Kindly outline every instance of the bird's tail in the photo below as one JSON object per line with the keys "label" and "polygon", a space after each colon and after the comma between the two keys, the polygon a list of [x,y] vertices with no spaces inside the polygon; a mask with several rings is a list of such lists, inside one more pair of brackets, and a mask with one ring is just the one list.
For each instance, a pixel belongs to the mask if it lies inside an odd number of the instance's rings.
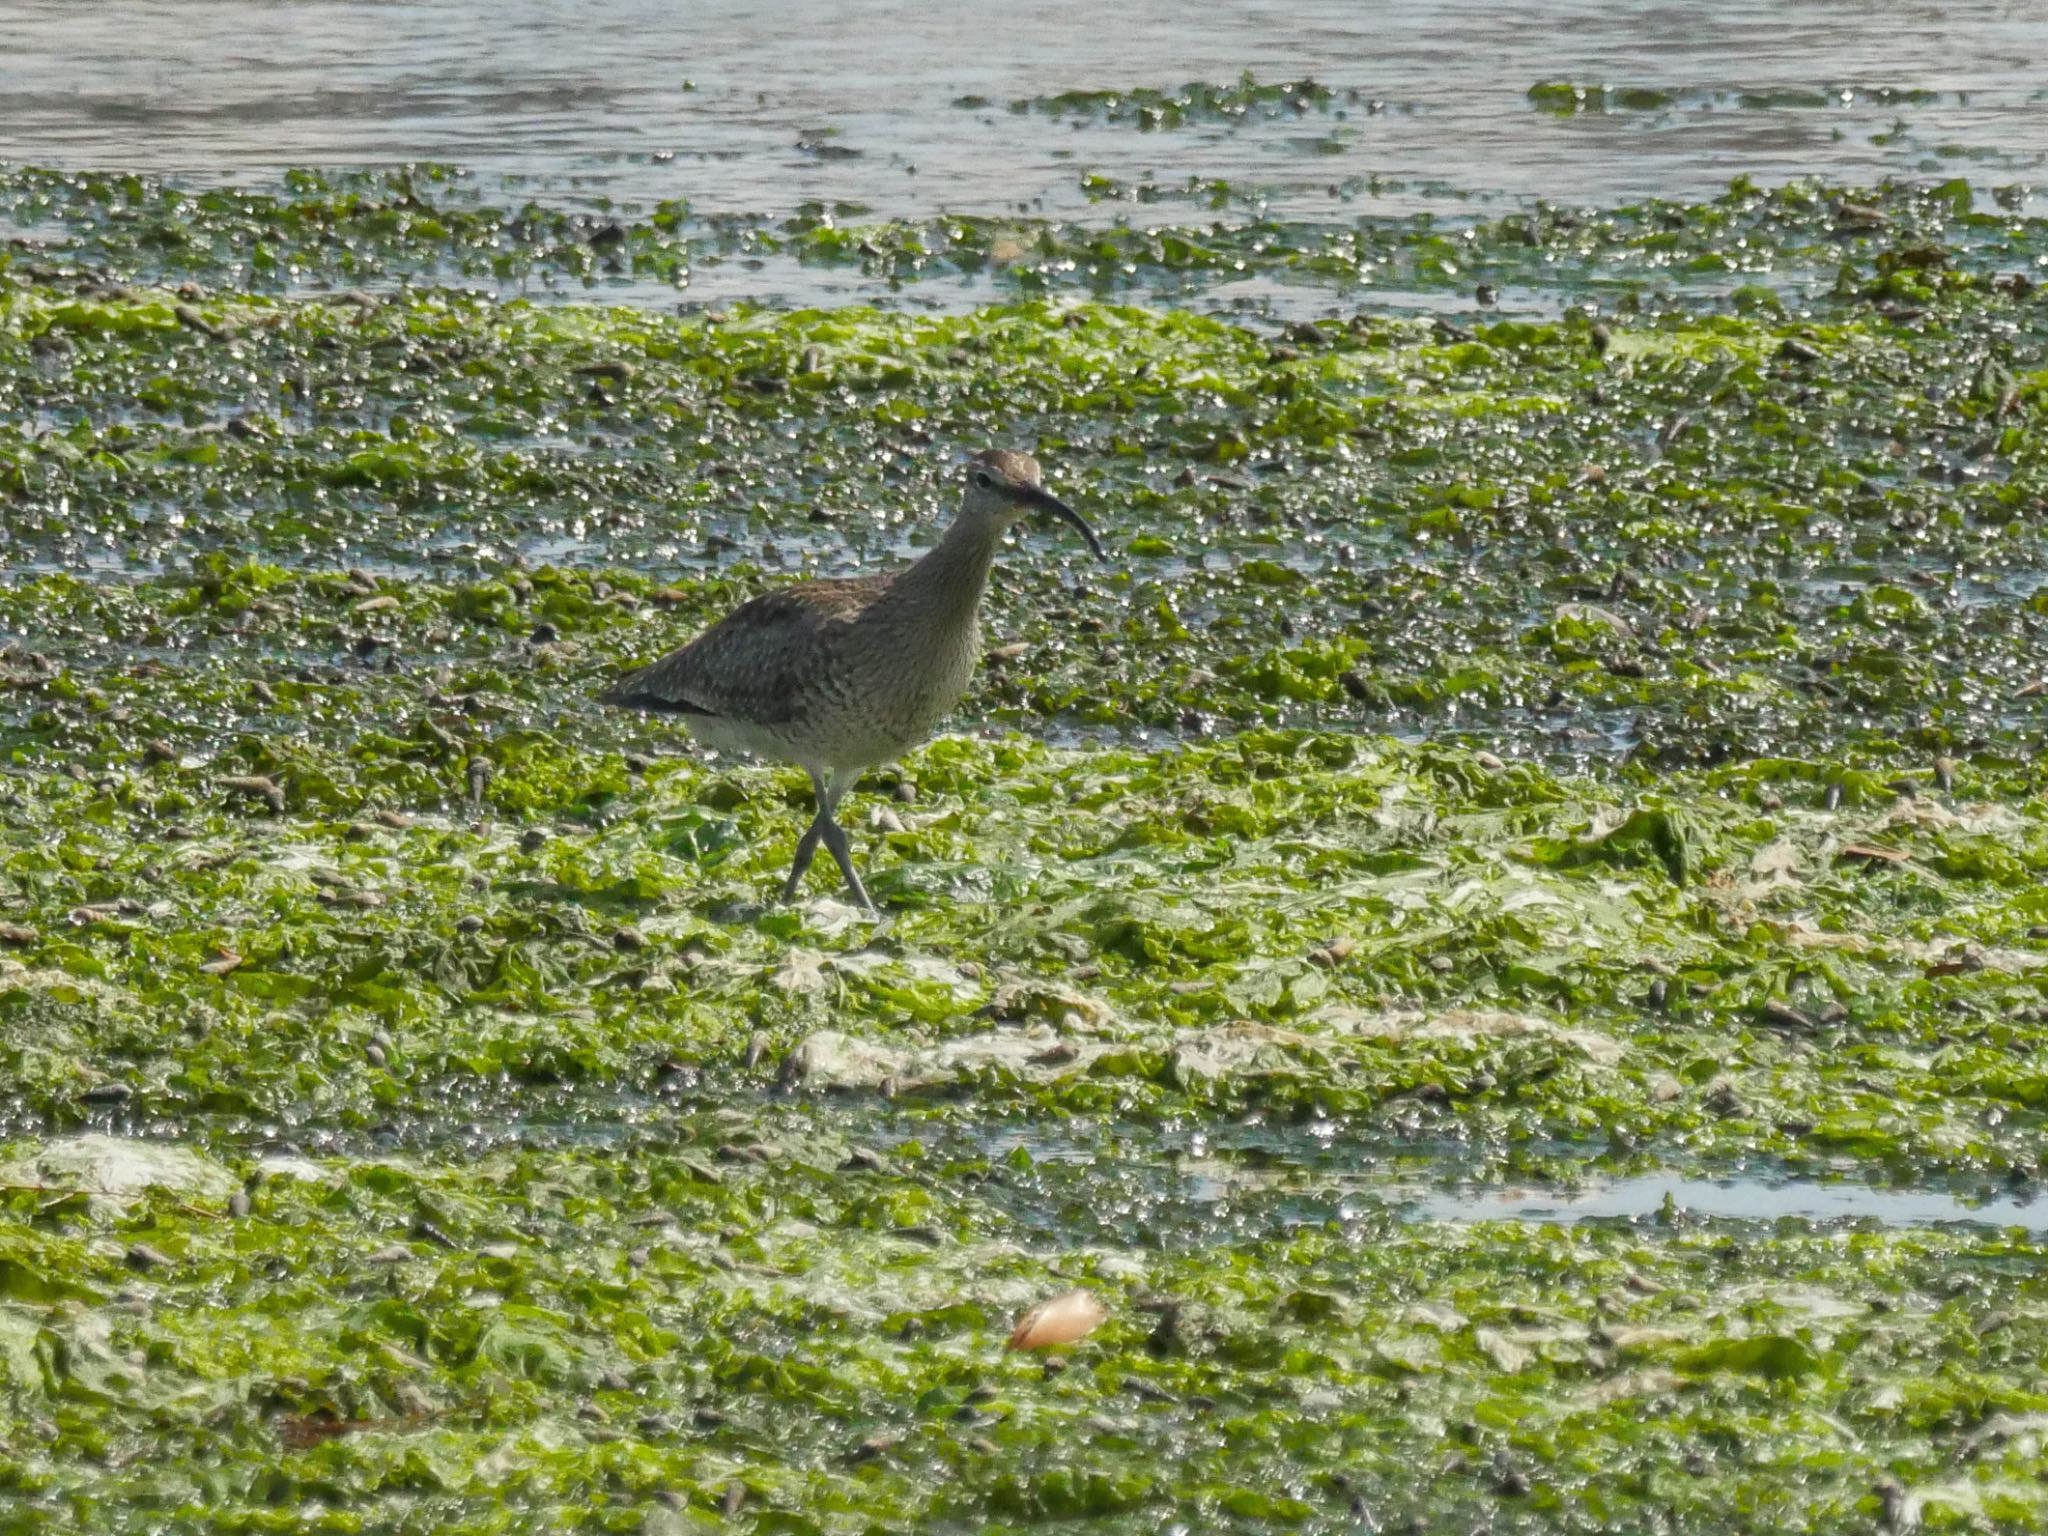
{"label": "bird's tail", "polygon": [[599,703],[617,707],[672,714],[708,716],[712,712],[684,698],[654,686],[657,682],[656,673],[660,664],[656,663],[638,668],[624,675],[597,696]]}

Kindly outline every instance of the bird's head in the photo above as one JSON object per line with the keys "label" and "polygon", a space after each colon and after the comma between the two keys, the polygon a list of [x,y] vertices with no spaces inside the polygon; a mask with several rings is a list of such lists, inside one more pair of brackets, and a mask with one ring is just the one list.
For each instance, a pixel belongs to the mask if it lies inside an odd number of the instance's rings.
{"label": "bird's head", "polygon": [[1049,514],[1065,521],[1079,531],[1097,558],[1107,560],[1107,553],[1092,528],[1073,508],[1044,489],[1038,462],[1030,455],[999,449],[988,449],[971,457],[966,463],[963,515],[987,519],[1001,531],[1034,512]]}

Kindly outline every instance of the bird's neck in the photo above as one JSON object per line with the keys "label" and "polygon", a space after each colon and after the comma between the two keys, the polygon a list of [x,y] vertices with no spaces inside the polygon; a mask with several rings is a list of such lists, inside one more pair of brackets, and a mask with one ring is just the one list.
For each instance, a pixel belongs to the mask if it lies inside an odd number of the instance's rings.
{"label": "bird's neck", "polygon": [[961,516],[947,530],[938,544],[893,583],[893,593],[915,603],[934,628],[967,624],[976,614],[1001,537],[1001,530],[986,518]]}

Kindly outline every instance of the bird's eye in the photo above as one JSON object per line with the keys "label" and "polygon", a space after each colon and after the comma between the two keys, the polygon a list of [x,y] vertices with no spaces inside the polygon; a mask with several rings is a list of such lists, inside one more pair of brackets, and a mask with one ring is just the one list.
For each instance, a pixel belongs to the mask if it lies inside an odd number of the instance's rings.
{"label": "bird's eye", "polygon": [[993,482],[991,476],[985,471],[977,471],[973,477],[974,483],[979,487],[985,489],[990,488]]}

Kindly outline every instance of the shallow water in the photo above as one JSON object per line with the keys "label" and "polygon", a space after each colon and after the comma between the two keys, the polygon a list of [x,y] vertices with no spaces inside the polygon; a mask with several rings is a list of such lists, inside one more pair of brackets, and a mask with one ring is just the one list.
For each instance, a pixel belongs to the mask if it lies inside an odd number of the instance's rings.
{"label": "shallow water", "polygon": [[1581,1190],[1563,1191],[1503,1187],[1419,1190],[1398,1200],[1405,1214],[1436,1221],[1513,1219],[1568,1222],[1603,1219],[1639,1220],[1660,1214],[1668,1198],[1673,1213],[1692,1218],[1752,1221],[1872,1221],[1893,1227],[1967,1223],[2048,1231],[2048,1208],[2028,1198],[2009,1196],[1977,1201],[1934,1190],[1883,1189],[1855,1183],[1753,1178],[1705,1179],[1654,1175],[1591,1185]]}
{"label": "shallow water", "polygon": [[[538,184],[559,197],[688,198],[697,212],[784,213],[807,201],[859,203],[886,217],[955,212],[1087,213],[1082,171],[1169,188],[1196,174],[1269,188],[1272,212],[1294,217],[1459,207],[1468,196],[1588,202],[1711,194],[1739,171],[1766,181],[1811,174],[1851,183],[1899,173],[2023,181],[2048,163],[2048,111],[2040,86],[2048,33],[2037,6],[2000,0],[1908,5],[1787,0],[1572,0],[1536,9],[1499,0],[1395,0],[1379,5],[1299,0],[1197,10],[1159,0],[1105,7],[1053,0],[1022,21],[1011,6],[884,3],[851,8],[807,0],[771,7],[630,0],[571,7],[540,0],[291,0],[259,5],[240,0],[16,0],[0,11],[0,159],[256,182],[289,165],[363,165],[430,157]],[[1309,75],[1341,92],[1332,110],[1237,126],[1202,124],[1162,132],[1008,111],[1010,101],[1062,92],[1232,82],[1247,68],[1269,82]],[[1654,108],[1551,114],[1531,104],[1529,87],[1547,81],[1657,89],[1673,99]],[[1145,216],[1145,208],[1113,202],[1094,211]]]}
{"label": "shallow water", "polygon": [[[2048,1205],[2030,1191],[1942,1183],[1912,1188],[1757,1171],[1714,1177],[1656,1173],[1562,1185],[1476,1179],[1467,1154],[1412,1145],[1380,1144],[1367,1157],[1310,1134],[1219,1132],[1217,1156],[1206,1155],[1212,1136],[1200,1134],[1190,1156],[1150,1143],[1144,1131],[1122,1124],[1110,1132],[1127,1154],[1114,1190],[1104,1188],[1105,1143],[1094,1136],[1035,1128],[956,1132],[929,1121],[902,1123],[883,1106],[813,1104],[786,1118],[769,1110],[757,1124],[781,1124],[787,1133],[886,1147],[911,1139],[958,1157],[985,1154],[994,1162],[1023,1147],[1042,1173],[987,1194],[1023,1226],[1069,1236],[1074,1223],[1142,1224],[1155,1242],[1166,1232],[1192,1242],[1223,1227],[1267,1232],[1383,1218],[1404,1222],[1670,1223],[1855,1223],[1902,1229],[1960,1225],[2048,1232]],[[383,1125],[369,1139],[311,1131],[282,1142],[258,1139],[268,1155],[356,1161],[357,1155],[469,1159],[522,1148],[605,1149],[668,1148],[697,1134],[696,1122],[651,1099],[635,1100],[592,1118],[467,1120]],[[1093,1193],[1086,1215],[1072,1202],[1076,1174]],[[1127,1157],[1140,1144],[1167,1160]]]}

